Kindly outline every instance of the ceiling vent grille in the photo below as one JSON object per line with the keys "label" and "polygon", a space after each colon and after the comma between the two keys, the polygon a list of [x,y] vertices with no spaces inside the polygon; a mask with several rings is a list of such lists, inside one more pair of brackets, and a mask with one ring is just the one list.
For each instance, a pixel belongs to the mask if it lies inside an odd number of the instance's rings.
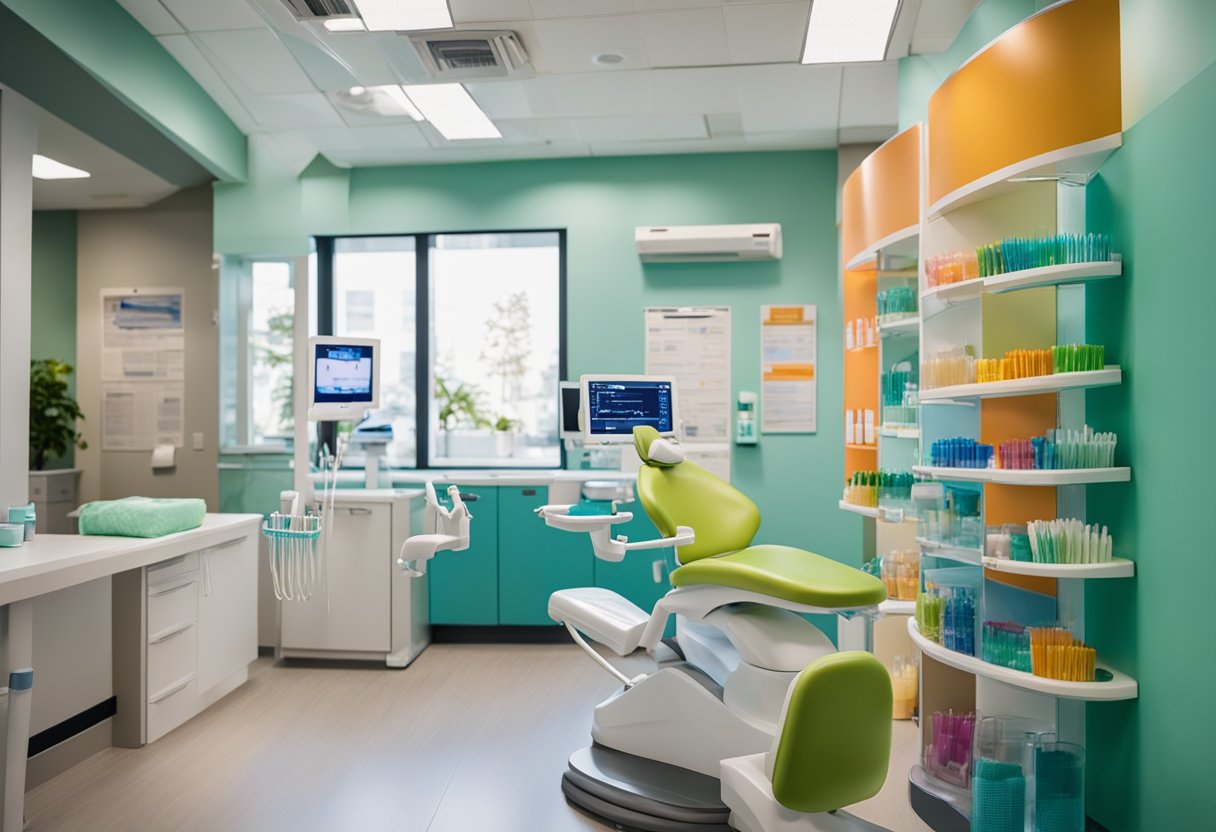
{"label": "ceiling vent grille", "polygon": [[298,20],[322,20],[334,17],[349,17],[357,14],[348,0],[283,0],[284,4]]}
{"label": "ceiling vent grille", "polygon": [[454,30],[447,32],[413,33],[409,37],[431,79],[441,82],[457,82],[483,80],[521,79],[535,77],[535,72],[517,35],[509,31],[476,31]]}

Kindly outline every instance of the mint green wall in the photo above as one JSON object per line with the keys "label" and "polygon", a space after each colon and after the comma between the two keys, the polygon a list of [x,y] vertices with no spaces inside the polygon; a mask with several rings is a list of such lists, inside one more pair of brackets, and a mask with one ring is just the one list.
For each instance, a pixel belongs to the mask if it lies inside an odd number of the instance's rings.
{"label": "mint green wall", "polygon": [[246,138],[189,74],[135,19],[113,0],[0,0],[3,4],[66,53],[205,168],[223,180],[241,180],[246,174]]}
{"label": "mint green wall", "polygon": [[[76,365],[76,283],[77,213],[73,211],[35,211],[33,215],[31,276],[31,357],[35,359],[52,358]],[[48,468],[71,468],[74,462],[74,452],[70,449],[66,456],[48,463]],[[74,375],[69,381],[70,390],[75,393],[76,381]]]}
{"label": "mint green wall", "polygon": [[[1216,63],[1208,68],[1124,133],[1124,144],[1090,186],[1089,223],[1092,228],[1111,231],[1125,254],[1124,279],[1089,291],[1089,332],[1126,371],[1123,386],[1088,393],[1088,412],[1101,415],[1102,429],[1118,431],[1122,461],[1134,469],[1131,485],[1089,487],[1088,513],[1110,525],[1117,547],[1138,561],[1135,581],[1098,581],[1086,588],[1087,635],[1102,656],[1140,681],[1138,701],[1088,707],[1090,815],[1115,831],[1210,828],[1216,815],[1216,793],[1211,783],[1216,742],[1216,666],[1209,653],[1216,627],[1211,616],[1212,532],[1207,522],[1216,492],[1211,479],[1212,452],[1203,450],[1206,415],[1216,411],[1216,396],[1204,358],[1210,345],[1210,312],[1216,305],[1216,285],[1206,267],[1214,223],[1213,188],[1216,183]],[[1208,47],[1216,54],[1216,37]]]}
{"label": "mint green wall", "polygon": [[[643,307],[656,305],[727,304],[732,310],[734,389],[759,391],[759,316],[762,303],[818,303],[819,316],[818,435],[763,436],[758,447],[734,449],[734,481],[757,500],[765,516],[759,539],[804,546],[853,564],[860,562],[860,518],[836,510],[843,464],[841,304],[837,286],[835,214],[836,154],[821,151],[556,160],[350,170],[348,176],[331,169],[318,170],[294,190],[285,178],[216,187],[216,249],[222,253],[291,253],[306,243],[305,233],[373,233],[495,229],[568,228],[569,376],[593,372],[640,372],[643,368]],[[781,222],[786,256],[779,262],[641,266],[634,245],[634,227],[646,224],[696,224]],[[262,162],[254,148],[254,171]]]}

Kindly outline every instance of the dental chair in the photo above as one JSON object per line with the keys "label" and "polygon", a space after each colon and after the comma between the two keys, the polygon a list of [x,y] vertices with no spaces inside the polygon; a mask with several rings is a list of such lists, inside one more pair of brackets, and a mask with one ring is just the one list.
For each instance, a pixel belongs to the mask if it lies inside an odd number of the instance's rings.
{"label": "dental chair", "polygon": [[[636,493],[662,539],[636,542],[611,535],[611,527],[633,519],[629,512],[589,516],[573,506],[545,506],[537,511],[550,527],[590,534],[596,557],[618,562],[634,551],[674,547],[679,566],[669,575],[673,586],[649,614],[616,593],[600,588],[563,589],[550,596],[549,616],[567,628],[575,642],[624,685],[594,710],[591,746],[572,754],[562,787],[569,801],[621,828],[665,832],[678,830],[768,832],[823,829],[837,832],[879,829],[842,814],[819,816],[875,794],[885,779],[890,744],[891,688],[885,668],[868,653],[837,653],[830,640],[803,617],[802,613],[875,614],[886,593],[880,580],[827,558],[788,546],[751,544],[761,522],[758,508],[745,495],[692,462],[651,427],[636,427],[633,440],[641,462]],[[589,644],[587,637],[623,657],[643,648],[655,659],[655,670],[633,677],[623,674]],[[677,615],[674,643],[662,640],[670,615]]]}

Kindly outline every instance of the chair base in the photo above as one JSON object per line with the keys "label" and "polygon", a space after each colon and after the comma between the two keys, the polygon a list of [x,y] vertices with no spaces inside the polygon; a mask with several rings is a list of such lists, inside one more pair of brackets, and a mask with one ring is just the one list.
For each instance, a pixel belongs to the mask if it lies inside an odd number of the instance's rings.
{"label": "chair base", "polygon": [[771,781],[765,770],[765,754],[754,754],[722,761],[722,774],[721,789],[722,799],[731,809],[729,821],[732,827],[740,832],[892,832],[886,829],[859,818],[845,811],[814,813],[802,813],[782,807],[773,796]]}
{"label": "chair base", "polygon": [[562,789],[570,803],[619,829],[641,832],[732,832],[728,823],[730,812],[720,798],[720,783],[714,777],[596,745],[575,752],[563,777]]}

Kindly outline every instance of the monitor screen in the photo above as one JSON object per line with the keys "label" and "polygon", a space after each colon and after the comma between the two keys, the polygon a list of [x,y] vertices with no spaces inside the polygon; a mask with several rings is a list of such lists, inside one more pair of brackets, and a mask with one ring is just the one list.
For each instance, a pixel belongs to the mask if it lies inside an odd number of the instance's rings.
{"label": "monitor screen", "polygon": [[581,430],[579,419],[579,412],[581,397],[580,385],[576,382],[560,382],[560,397],[559,408],[560,420],[559,433],[562,438],[580,438]]}
{"label": "monitor screen", "polygon": [[634,426],[645,425],[653,427],[662,435],[673,436],[676,432],[675,398],[674,383],[671,379],[639,377],[635,378],[622,377],[584,377],[586,437],[589,441],[610,442],[631,442]]}
{"label": "monitor screen", "polygon": [[318,404],[345,403],[369,403],[373,401],[374,379],[374,347],[370,345],[317,343],[315,347],[314,359],[315,363],[314,402]]}

